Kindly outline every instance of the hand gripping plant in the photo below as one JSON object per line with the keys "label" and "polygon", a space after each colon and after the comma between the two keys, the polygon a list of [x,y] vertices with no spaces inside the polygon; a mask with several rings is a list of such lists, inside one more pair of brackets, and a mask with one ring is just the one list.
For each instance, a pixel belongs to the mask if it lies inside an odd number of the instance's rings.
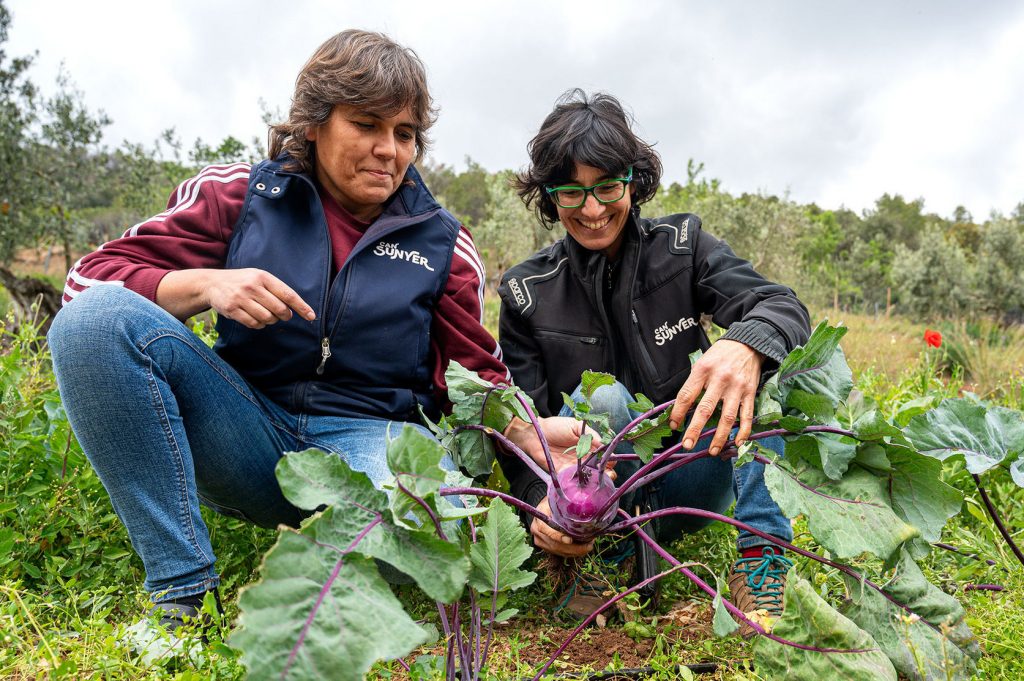
{"label": "hand gripping plant", "polygon": [[[917,563],[938,541],[946,521],[960,511],[962,494],[941,480],[942,460],[963,455],[970,473],[978,474],[1001,462],[1010,462],[1014,480],[1024,484],[1024,422],[1020,413],[964,399],[946,401],[927,411],[919,403],[897,411],[893,421],[851,394],[852,377],[838,344],[846,330],[821,324],[804,347],[792,351],[759,395],[755,430],[735,463],[763,462],[768,490],[788,517],[804,516],[811,534],[826,556],[777,540],[731,518],[682,505],[633,516],[617,508],[621,495],[709,454],[706,450],[685,453],[679,444],[655,453],[666,434],[669,404],[655,406],[639,395],[634,408],[644,413],[593,452],[587,435],[580,441],[577,463],[553,476],[499,433],[513,415],[535,424],[550,471],[554,463],[529,400],[515,388],[495,387],[455,364],[446,375],[454,413],[434,427],[439,443],[408,428],[388,444],[388,460],[394,478],[381,491],[335,456],[313,450],[284,456],[276,471],[284,493],[295,505],[313,512],[298,531],[286,530],[264,560],[260,582],[242,591],[239,627],[230,639],[253,678],[361,678],[376,660],[403,658],[418,647],[442,636],[444,656],[421,655],[413,664],[424,678],[473,679],[484,677],[495,624],[516,614],[503,607],[510,592],[533,582],[535,575],[520,568],[531,552],[511,505],[582,541],[608,533],[634,532],[666,562],[669,568],[609,600],[598,612],[652,581],[678,571],[714,599],[716,634],[727,635],[744,619],[760,634],[754,644],[755,663],[761,676],[782,679],[861,678],[962,679],[972,677],[980,650],[958,601],[927,581]],[[710,518],[744,528],[808,560],[788,576],[783,615],[775,622],[753,621],[721,597],[718,590],[660,546],[641,527],[651,519],[676,514]],[[507,494],[472,486],[472,480],[440,466],[446,453],[466,473],[479,477],[491,471],[496,441],[548,483],[551,518]],[[379,574],[379,562],[405,573],[437,606],[441,631],[410,618]],[[815,577],[815,567],[842,577],[841,594],[821,593],[804,577]],[[605,471],[612,460],[640,459],[638,470],[615,487]],[[538,680],[589,620],[573,631],[535,675]],[[602,431],[607,425],[584,404],[573,405],[577,414]],[[583,378],[584,396],[613,378],[589,373]],[[757,442],[780,434],[786,442],[784,453],[764,449]],[[613,454],[623,440],[631,442],[636,454]],[[492,498],[487,507],[477,504],[478,497]]]}

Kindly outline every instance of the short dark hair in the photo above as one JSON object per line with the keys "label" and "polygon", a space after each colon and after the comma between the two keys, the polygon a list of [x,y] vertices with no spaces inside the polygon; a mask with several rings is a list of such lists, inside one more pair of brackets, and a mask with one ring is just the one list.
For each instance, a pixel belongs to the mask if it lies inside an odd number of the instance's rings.
{"label": "short dark hair", "polygon": [[314,144],[306,139],[307,131],[327,121],[335,105],[343,104],[386,117],[392,116],[409,107],[416,124],[416,161],[422,156],[430,142],[427,132],[436,120],[437,112],[427,86],[425,68],[414,51],[395,42],[384,34],[352,29],[337,34],[324,42],[309,59],[298,75],[287,122],[269,126],[269,157],[274,158],[283,153],[290,155],[288,169],[312,173],[315,165]]}
{"label": "short dark hair", "polygon": [[514,187],[527,206],[533,208],[542,222],[549,225],[559,221],[556,206],[545,190],[546,186],[563,184],[572,179],[577,163],[598,168],[613,176],[624,175],[629,167],[633,167],[633,205],[637,206],[653,198],[657,190],[662,172],[661,159],[652,146],[635,135],[632,130],[633,119],[614,96],[600,92],[589,95],[581,89],[575,88],[564,93],[559,97],[553,110],[544,121],[538,133],[529,143],[530,166],[515,176]]}

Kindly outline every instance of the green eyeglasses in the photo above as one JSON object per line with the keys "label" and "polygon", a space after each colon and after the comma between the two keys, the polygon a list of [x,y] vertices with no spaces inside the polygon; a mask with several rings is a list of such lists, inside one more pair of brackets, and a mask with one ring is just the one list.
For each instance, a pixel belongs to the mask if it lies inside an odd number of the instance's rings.
{"label": "green eyeglasses", "polygon": [[607,204],[616,202],[622,199],[625,194],[626,188],[632,180],[633,174],[633,168],[629,167],[626,177],[609,179],[587,187],[572,185],[550,187],[544,188],[559,207],[567,209],[578,208],[585,203],[587,194],[591,194],[601,204]]}

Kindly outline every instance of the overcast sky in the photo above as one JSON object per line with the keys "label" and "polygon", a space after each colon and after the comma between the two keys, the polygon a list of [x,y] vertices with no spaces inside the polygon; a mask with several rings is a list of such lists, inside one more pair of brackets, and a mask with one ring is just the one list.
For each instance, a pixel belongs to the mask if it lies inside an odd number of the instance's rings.
{"label": "overcast sky", "polygon": [[573,86],[614,93],[634,112],[640,133],[662,153],[666,180],[685,180],[688,158],[696,159],[731,192],[787,193],[795,200],[862,210],[885,192],[924,198],[926,209],[948,216],[959,203],[981,220],[994,210],[1008,214],[1024,195],[1024,2],[866,1],[851,2],[604,2],[450,2],[326,1],[306,2],[127,1],[58,2],[47,0],[5,0],[13,16],[8,57],[39,51],[31,78],[50,92],[61,60],[91,109],[103,109],[113,120],[106,143],[151,142],[164,130],[174,126],[188,148],[197,137],[214,144],[230,134],[247,142],[255,135],[264,138],[259,101],[286,112],[297,69],[326,37],[350,27],[380,30],[416,50],[423,60],[442,116],[433,131],[433,158],[461,169],[467,154],[490,170],[523,166],[526,145],[560,93]]}

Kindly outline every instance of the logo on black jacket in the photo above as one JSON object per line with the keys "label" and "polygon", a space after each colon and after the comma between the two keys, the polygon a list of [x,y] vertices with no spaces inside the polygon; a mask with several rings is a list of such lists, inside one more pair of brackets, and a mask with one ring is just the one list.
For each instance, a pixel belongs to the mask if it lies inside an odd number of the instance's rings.
{"label": "logo on black jacket", "polygon": [[674,324],[670,325],[668,321],[665,322],[655,330],[654,336],[656,345],[660,346],[673,339],[675,336],[683,331],[696,326],[697,322],[691,317],[685,317],[680,319]]}
{"label": "logo on black jacket", "polygon": [[515,278],[509,278],[508,283],[509,289],[514,297],[515,301],[518,306],[522,306],[526,304],[526,299],[520,287],[518,280]]}
{"label": "logo on black jacket", "polygon": [[378,256],[390,258],[392,260],[402,260],[419,265],[430,271],[435,271],[430,265],[428,259],[420,254],[418,250],[407,251],[400,248],[399,244],[385,242],[381,241],[373,250],[373,254]]}

